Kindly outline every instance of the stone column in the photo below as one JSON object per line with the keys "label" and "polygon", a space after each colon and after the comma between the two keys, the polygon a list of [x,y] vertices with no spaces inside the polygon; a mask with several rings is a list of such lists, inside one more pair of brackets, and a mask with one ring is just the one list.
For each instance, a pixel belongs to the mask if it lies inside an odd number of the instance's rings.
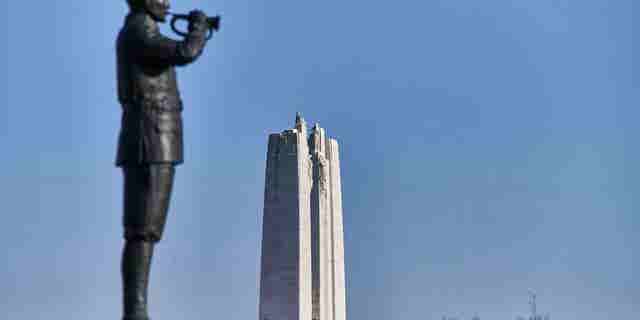
{"label": "stone column", "polygon": [[341,180],[339,153],[338,142],[334,139],[328,139],[327,148],[327,157],[329,165],[330,176],[329,180],[330,190],[330,198],[332,241],[332,263],[333,305],[333,316],[332,320],[346,320],[346,288],[345,275],[343,218],[342,205]]}
{"label": "stone column", "polygon": [[269,135],[265,188],[261,268],[259,320],[311,320],[311,277],[310,208],[311,166],[306,138],[307,134],[304,120],[297,116],[296,127],[279,134]]}
{"label": "stone column", "polygon": [[332,250],[331,205],[330,200],[331,192],[329,163],[325,155],[326,147],[325,130],[316,125],[313,130],[309,139],[309,144],[313,170],[313,184],[311,194],[312,246],[313,300],[313,307],[312,320],[333,320],[333,311],[332,256]]}

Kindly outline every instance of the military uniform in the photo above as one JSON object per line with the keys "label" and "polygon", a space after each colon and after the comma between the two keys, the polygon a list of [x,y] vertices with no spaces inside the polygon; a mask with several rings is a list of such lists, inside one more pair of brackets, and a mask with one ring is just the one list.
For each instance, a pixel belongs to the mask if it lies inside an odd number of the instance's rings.
{"label": "military uniform", "polygon": [[[183,66],[192,62],[199,57],[206,43],[206,25],[193,29],[183,41],[175,41],[160,34],[157,22],[144,11],[129,13],[117,41],[117,59],[118,97],[122,107],[121,128],[116,159],[116,165],[124,168],[125,176],[125,237],[140,237],[149,238],[156,241],[160,240],[164,223],[162,216],[166,216],[167,205],[156,205],[151,191],[160,191],[168,194],[160,199],[168,202],[171,187],[174,171],[172,167],[183,162],[183,133],[181,112],[183,108],[177,84],[175,66]],[[171,169],[149,170],[149,165],[171,166]],[[145,185],[144,181],[157,182]]]}
{"label": "military uniform", "polygon": [[181,117],[182,105],[176,79],[175,66],[183,66],[192,62],[201,54],[206,42],[206,27],[190,32],[184,41],[180,42],[167,38],[159,33],[157,22],[144,12],[133,12],[125,19],[125,25],[118,36],[117,47],[118,97],[123,109],[122,125],[116,162],[118,166],[160,163],[180,164],[183,160],[182,133],[182,121]]}

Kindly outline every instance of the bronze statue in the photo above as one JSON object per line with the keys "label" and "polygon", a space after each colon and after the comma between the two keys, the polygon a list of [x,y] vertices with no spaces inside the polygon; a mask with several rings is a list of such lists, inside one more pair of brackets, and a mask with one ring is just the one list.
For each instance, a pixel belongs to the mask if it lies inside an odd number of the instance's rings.
{"label": "bronze statue", "polygon": [[173,27],[177,18],[188,19],[188,31],[182,41],[175,41],[159,33],[158,22],[165,22],[169,11],[169,0],[127,0],[130,10],[117,39],[117,68],[118,96],[122,109],[122,119],[117,154],[116,165],[124,170],[124,211],[123,218],[125,243],[123,251],[121,268],[123,287],[123,320],[148,320],[147,303],[147,293],[149,274],[154,244],[161,240],[167,216],[175,171],[175,166],[183,162],[182,122],[181,113],[183,108],[177,85],[175,67],[190,64],[200,56],[211,33],[218,29],[219,17],[209,18],[201,11],[195,9],[187,16],[176,16],[172,22]]}

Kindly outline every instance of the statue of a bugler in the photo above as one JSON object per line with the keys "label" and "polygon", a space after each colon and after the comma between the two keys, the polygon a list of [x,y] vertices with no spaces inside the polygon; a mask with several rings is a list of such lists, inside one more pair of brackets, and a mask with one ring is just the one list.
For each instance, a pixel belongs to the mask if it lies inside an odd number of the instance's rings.
{"label": "statue of a bugler", "polygon": [[183,163],[183,129],[181,113],[183,108],[177,84],[175,67],[188,65],[198,59],[212,33],[218,29],[219,17],[208,18],[202,11],[195,10],[186,15],[175,15],[171,25],[176,31],[175,22],[179,19],[188,20],[188,31],[181,42],[165,37],[159,32],[158,23],[165,22],[169,12],[169,0],[127,0],[130,10],[117,39],[117,66],[118,98],[122,108],[122,120],[115,165],[122,168],[124,175],[124,209],[123,218],[125,243],[123,251],[121,269],[123,288],[123,320],[148,320],[147,303],[147,292],[150,268],[154,244],[161,240],[167,216],[175,171],[175,166]]}

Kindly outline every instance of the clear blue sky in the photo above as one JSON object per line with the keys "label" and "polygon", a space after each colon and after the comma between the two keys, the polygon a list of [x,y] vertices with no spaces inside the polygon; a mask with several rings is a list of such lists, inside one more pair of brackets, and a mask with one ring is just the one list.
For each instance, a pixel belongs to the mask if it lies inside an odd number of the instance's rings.
{"label": "clear blue sky", "polygon": [[[639,6],[632,1],[550,0],[312,1],[173,1],[175,12],[198,8],[224,15],[222,29],[199,62],[178,72],[185,103],[185,164],[179,168],[165,239],[159,244],[153,265],[150,304],[153,319],[257,319],[259,263],[264,175],[267,134],[290,127],[298,110],[311,122],[317,121],[341,141],[349,320],[438,320],[445,315],[511,320],[527,313],[527,289],[538,291],[540,309],[558,320],[640,319],[640,202],[639,100],[638,31]],[[115,94],[114,40],[126,12],[125,1],[28,1],[4,0],[2,104],[0,108],[0,190],[1,198],[0,249],[6,256],[0,267],[0,319],[114,320],[120,317],[121,172],[113,166],[120,113]]]}

